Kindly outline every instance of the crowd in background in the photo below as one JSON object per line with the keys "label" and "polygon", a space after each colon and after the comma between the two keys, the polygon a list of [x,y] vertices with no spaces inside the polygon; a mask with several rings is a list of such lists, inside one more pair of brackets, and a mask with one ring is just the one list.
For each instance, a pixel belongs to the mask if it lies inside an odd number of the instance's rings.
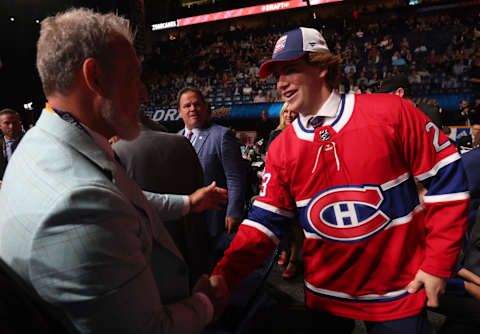
{"label": "crowd in background", "polygon": [[[401,73],[407,75],[412,86],[413,96],[432,94],[470,94],[473,88],[468,79],[479,69],[476,59],[480,33],[475,24],[475,18],[468,15],[456,15],[444,11],[440,14],[432,13],[410,17],[382,18],[367,22],[347,21],[343,27],[320,27],[331,50],[342,58],[342,77],[340,92],[373,93],[382,80]],[[176,93],[183,87],[191,85],[199,87],[212,105],[240,104],[279,101],[273,77],[258,80],[258,66],[269,57],[273,44],[283,31],[303,23],[289,22],[281,26],[248,30],[237,25],[232,25],[230,31],[213,33],[183,33],[180,38],[158,44],[147,62],[146,80],[148,84],[149,98],[143,107],[147,110],[176,105]]]}

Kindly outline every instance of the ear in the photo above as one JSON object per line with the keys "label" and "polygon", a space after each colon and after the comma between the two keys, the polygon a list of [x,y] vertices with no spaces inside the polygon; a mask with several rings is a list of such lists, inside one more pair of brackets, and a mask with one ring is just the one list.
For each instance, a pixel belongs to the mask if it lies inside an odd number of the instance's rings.
{"label": "ear", "polygon": [[324,79],[327,73],[328,73],[328,69],[326,68],[319,71],[319,78]]}
{"label": "ear", "polygon": [[84,61],[82,68],[82,73],[84,81],[87,87],[94,93],[101,96],[105,96],[105,88],[104,81],[105,83],[104,75],[98,62],[95,58],[89,58]]}
{"label": "ear", "polygon": [[396,89],[394,93],[396,95],[400,96],[402,98],[404,97],[405,93],[403,88],[401,87],[397,89]]}

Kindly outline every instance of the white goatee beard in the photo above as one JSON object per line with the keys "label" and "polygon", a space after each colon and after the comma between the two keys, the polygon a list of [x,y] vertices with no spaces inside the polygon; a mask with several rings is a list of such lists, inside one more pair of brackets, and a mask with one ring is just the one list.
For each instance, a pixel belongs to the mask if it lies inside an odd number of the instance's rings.
{"label": "white goatee beard", "polygon": [[139,135],[140,131],[140,127],[138,122],[131,122],[126,116],[119,112],[116,112],[113,104],[112,100],[107,99],[103,105],[101,109],[100,113],[103,119],[106,123],[114,132],[116,136],[121,139],[128,140],[133,140]]}

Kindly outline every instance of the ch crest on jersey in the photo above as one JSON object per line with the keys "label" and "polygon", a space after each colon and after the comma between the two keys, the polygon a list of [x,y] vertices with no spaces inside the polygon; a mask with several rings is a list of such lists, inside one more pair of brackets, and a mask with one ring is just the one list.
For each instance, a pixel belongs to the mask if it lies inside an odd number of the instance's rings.
{"label": "ch crest on jersey", "polygon": [[389,224],[390,218],[379,209],[384,199],[381,191],[378,186],[353,186],[332,188],[324,191],[316,195],[310,202],[307,208],[307,222],[315,232],[322,237],[329,240],[341,242],[351,242],[360,241],[370,237],[382,230]]}

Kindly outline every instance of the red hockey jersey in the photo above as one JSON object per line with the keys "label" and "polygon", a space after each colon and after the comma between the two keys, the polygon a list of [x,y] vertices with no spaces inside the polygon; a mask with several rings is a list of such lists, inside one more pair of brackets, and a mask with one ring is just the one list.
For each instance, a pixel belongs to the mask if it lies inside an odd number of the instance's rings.
{"label": "red hockey jersey", "polygon": [[[301,115],[274,140],[269,149],[260,194],[221,262],[216,267],[213,274],[223,275],[229,287],[234,288],[272,252],[287,229],[297,209],[305,236],[303,251],[305,267],[305,292],[307,305],[343,317],[372,321],[387,321],[406,317],[419,313],[425,305],[425,293],[423,289],[414,294],[408,294],[407,287],[419,269],[436,276],[448,278],[452,273],[465,233],[469,197],[466,180],[458,152],[445,135],[420,111],[411,103],[396,96],[387,94],[363,95],[343,95],[333,92],[318,114],[324,117],[324,125],[315,129],[309,125],[309,118]],[[428,189],[424,199],[424,206],[420,205],[414,176]]]}

